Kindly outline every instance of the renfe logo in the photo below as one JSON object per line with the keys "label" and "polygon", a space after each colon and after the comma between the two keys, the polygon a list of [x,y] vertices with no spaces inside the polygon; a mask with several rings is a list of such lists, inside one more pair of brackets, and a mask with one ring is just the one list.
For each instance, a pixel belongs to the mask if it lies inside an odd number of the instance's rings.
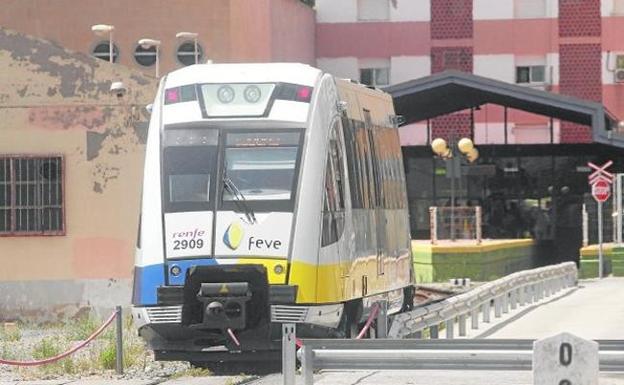
{"label": "renfe logo", "polygon": [[244,235],[244,231],[241,225],[237,222],[232,222],[228,227],[225,232],[223,237],[223,241],[227,247],[231,249],[231,250],[235,250],[239,247]]}

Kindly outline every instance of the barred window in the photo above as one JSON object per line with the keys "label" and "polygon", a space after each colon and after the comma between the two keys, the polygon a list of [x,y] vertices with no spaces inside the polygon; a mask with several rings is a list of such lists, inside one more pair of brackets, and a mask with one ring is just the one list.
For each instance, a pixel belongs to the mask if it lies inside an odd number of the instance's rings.
{"label": "barred window", "polygon": [[63,180],[63,159],[59,156],[38,157],[32,156],[0,156],[0,235],[64,235]]}

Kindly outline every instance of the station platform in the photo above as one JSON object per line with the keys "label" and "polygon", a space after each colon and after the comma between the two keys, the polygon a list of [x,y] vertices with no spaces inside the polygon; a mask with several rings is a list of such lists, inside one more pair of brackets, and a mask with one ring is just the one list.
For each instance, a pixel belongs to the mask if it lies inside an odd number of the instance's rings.
{"label": "station platform", "polygon": [[[624,248],[613,243],[604,243],[603,246],[604,270],[605,275],[624,276]],[[598,277],[598,245],[596,244],[581,248],[580,253],[580,267],[579,274],[580,278],[593,278]]]}
{"label": "station platform", "polygon": [[412,240],[413,260],[417,283],[427,283],[447,281],[454,278],[469,278],[474,281],[490,281],[518,271],[529,269],[535,267],[535,242],[531,239],[486,240],[478,244],[473,240],[439,240],[433,245],[430,240]]}

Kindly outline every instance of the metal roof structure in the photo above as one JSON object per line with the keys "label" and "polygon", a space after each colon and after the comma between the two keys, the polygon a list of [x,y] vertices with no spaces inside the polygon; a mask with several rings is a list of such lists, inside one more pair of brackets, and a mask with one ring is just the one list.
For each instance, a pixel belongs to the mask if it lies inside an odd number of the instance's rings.
{"label": "metal roof structure", "polygon": [[387,87],[383,89],[393,96],[396,113],[403,116],[407,124],[430,119],[447,114],[477,107],[486,104],[493,104],[585,125],[592,126],[593,140],[597,142],[624,147],[624,136],[613,134],[618,127],[619,120],[600,103],[535,89],[458,71],[445,71],[433,75]]}

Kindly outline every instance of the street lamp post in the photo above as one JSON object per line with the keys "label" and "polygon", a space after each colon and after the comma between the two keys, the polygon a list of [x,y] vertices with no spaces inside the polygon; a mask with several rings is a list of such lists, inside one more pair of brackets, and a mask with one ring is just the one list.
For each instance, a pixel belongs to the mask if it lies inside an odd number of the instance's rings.
{"label": "street lamp post", "polygon": [[155,47],[156,50],[155,55],[156,53],[155,69],[156,75],[155,75],[158,79],[159,75],[159,47],[162,41],[153,39],[143,38],[138,41],[138,44],[145,49],[147,49],[151,47]]}
{"label": "street lamp post", "polygon": [[194,43],[194,52],[195,64],[198,64],[198,37],[198,33],[190,32],[180,32],[176,34],[176,38],[181,39],[192,39]]}
{"label": "street lamp post", "polygon": [[474,144],[470,138],[461,138],[456,144],[452,136],[450,147],[445,140],[441,138],[434,139],[431,143],[431,147],[434,154],[445,160],[450,161],[451,169],[451,225],[450,232],[452,241],[456,241],[455,222],[455,179],[457,172],[454,158],[458,155],[464,156],[470,163],[474,162],[479,156],[478,150],[474,146]]}
{"label": "street lamp post", "polygon": [[92,26],[91,29],[96,35],[101,36],[108,34],[109,40],[109,62],[112,64],[114,61],[113,38],[113,32],[115,28],[113,25],[98,24]]}

